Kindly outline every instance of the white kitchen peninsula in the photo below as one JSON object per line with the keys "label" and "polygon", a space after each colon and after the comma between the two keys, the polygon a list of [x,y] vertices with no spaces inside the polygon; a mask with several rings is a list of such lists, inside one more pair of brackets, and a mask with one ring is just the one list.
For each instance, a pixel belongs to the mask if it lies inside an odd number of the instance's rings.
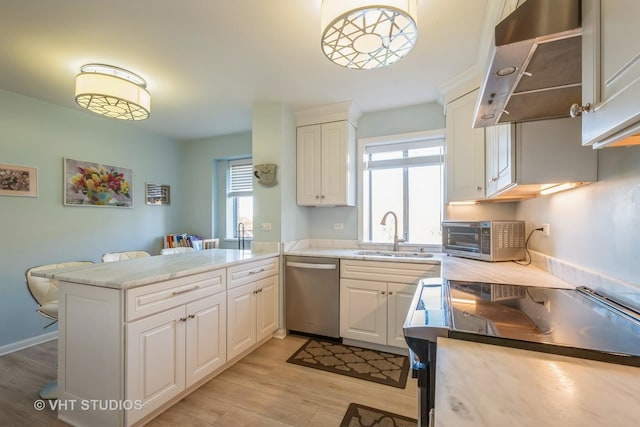
{"label": "white kitchen peninsula", "polygon": [[[143,423],[171,405],[224,369],[225,365],[240,358],[268,339],[277,326],[277,296],[279,265],[278,253],[254,253],[247,251],[216,249],[190,253],[151,257],[113,263],[96,264],[89,267],[46,272],[42,275],[59,280],[58,397],[59,418],[73,425],[127,426]],[[267,306],[274,320],[269,323],[271,329],[233,358],[227,359],[227,279],[255,285],[255,292],[265,282],[276,284],[270,293],[275,295],[276,304]],[[255,318],[255,313],[234,313],[234,322],[248,323]],[[240,314],[246,315],[250,320],[237,319]]]}

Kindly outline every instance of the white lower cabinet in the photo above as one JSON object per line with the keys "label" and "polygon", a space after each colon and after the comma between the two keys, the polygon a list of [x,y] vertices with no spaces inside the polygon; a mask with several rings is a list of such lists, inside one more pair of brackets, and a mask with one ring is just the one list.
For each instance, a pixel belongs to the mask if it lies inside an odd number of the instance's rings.
{"label": "white lower cabinet", "polygon": [[342,337],[384,345],[407,348],[405,341],[402,327],[417,285],[378,282],[361,280],[341,279],[341,286],[340,320]]}
{"label": "white lower cabinet", "polygon": [[419,280],[424,277],[436,277],[440,275],[439,264],[427,264],[349,260],[341,260],[340,297],[340,333],[341,337],[380,345],[407,348],[403,332],[403,325]]}
{"label": "white lower cabinet", "polygon": [[220,293],[130,323],[126,326],[127,361],[126,366],[126,392],[127,400],[142,403],[142,409],[127,412],[127,424],[134,423],[149,414],[199,380],[207,376],[226,363],[226,304],[225,293]]}
{"label": "white lower cabinet", "polygon": [[278,310],[278,275],[275,275],[227,290],[227,296],[228,313],[227,336],[228,359],[232,359],[249,349],[257,343],[272,335],[277,328]]}
{"label": "white lower cabinet", "polygon": [[112,410],[88,409],[78,404],[59,408],[58,418],[71,425],[129,426],[143,423],[224,369],[228,360],[242,353],[246,353],[273,333],[278,323],[278,257],[236,263],[230,266],[124,289],[91,285],[91,280],[84,284],[59,281],[60,313],[58,339],[58,380],[60,401],[91,402],[119,406]]}

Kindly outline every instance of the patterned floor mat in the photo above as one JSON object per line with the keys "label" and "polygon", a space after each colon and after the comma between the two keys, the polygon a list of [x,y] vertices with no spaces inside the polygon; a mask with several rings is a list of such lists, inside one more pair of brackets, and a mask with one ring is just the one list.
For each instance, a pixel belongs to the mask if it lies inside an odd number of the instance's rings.
{"label": "patterned floor mat", "polygon": [[406,356],[399,355],[314,339],[310,339],[289,358],[287,362],[299,365],[327,371],[400,388],[405,388],[409,369],[409,362]]}
{"label": "patterned floor mat", "polygon": [[418,420],[407,417],[357,404],[351,403],[347,410],[339,427],[371,427],[375,426],[384,427],[415,427]]}

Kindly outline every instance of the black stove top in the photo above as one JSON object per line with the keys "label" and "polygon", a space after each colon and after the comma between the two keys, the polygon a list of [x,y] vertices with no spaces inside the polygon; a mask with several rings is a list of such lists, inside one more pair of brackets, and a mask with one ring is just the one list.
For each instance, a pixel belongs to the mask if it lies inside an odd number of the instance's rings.
{"label": "black stove top", "polygon": [[431,279],[422,281],[417,291],[405,323],[405,336],[434,342],[438,336],[443,336],[559,354],[631,365],[640,367],[640,314],[632,308],[617,303],[586,288],[573,290],[487,283],[452,281]]}

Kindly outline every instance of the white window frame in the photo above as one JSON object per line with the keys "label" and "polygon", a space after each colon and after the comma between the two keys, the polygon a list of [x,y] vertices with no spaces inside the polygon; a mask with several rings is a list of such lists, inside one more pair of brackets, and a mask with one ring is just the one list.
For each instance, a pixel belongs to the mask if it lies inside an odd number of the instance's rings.
{"label": "white window frame", "polygon": [[[240,238],[237,235],[237,225],[235,207],[229,200],[232,195],[232,192],[230,187],[231,181],[231,168],[234,166],[249,166],[251,170],[250,175],[253,180],[252,167],[252,157],[238,159],[230,160],[227,161],[227,168],[225,176],[225,201],[226,207],[225,230],[225,240],[230,241],[236,241]],[[253,196],[253,190],[251,191],[240,191],[234,192],[233,196]],[[244,241],[250,241],[253,239],[248,237]]]}
{"label": "white window frame", "polygon": [[[358,240],[361,245],[377,246],[387,243],[364,241],[364,228],[368,223],[368,219],[364,218],[365,209],[364,204],[364,177],[366,157],[365,151],[365,147],[371,145],[377,145],[400,144],[428,140],[442,140],[445,145],[446,129],[436,129],[434,130],[422,131],[377,137],[361,138],[357,140],[357,184],[358,188],[357,195],[358,223]],[[418,244],[408,246],[414,246],[431,251],[441,251],[441,245],[437,244]],[[444,209],[444,200],[441,201],[441,216],[443,219]],[[442,167],[444,168],[445,163],[443,154]]]}

